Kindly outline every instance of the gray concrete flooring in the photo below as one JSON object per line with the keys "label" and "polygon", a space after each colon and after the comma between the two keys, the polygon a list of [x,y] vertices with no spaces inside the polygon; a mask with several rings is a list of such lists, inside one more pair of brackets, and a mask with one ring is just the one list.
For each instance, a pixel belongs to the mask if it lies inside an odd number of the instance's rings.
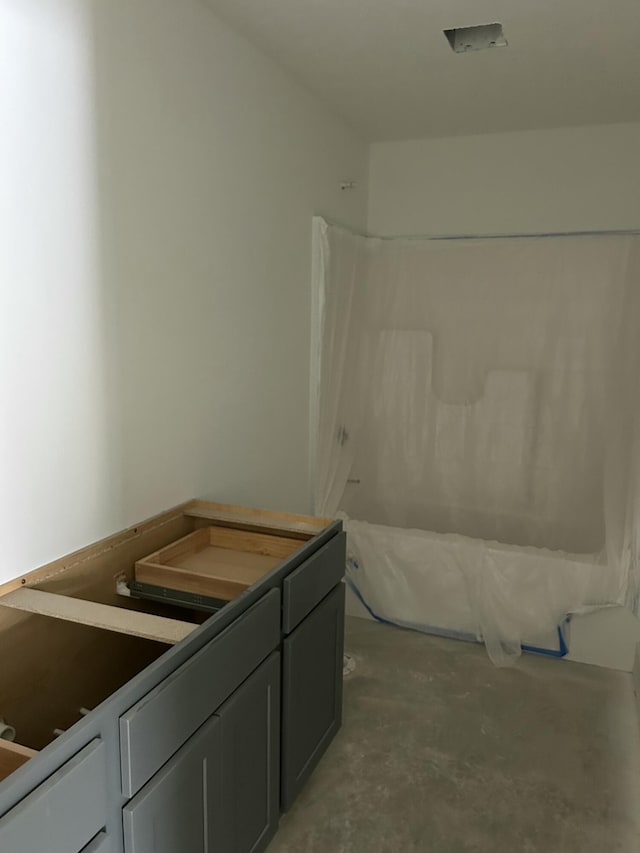
{"label": "gray concrete flooring", "polygon": [[344,726],[289,814],[285,816],[268,853],[543,853],[640,853],[640,742],[631,678],[625,673],[527,655],[515,669],[494,669],[481,646],[431,637],[353,618],[347,620],[346,651],[355,657],[357,668],[345,681]]}

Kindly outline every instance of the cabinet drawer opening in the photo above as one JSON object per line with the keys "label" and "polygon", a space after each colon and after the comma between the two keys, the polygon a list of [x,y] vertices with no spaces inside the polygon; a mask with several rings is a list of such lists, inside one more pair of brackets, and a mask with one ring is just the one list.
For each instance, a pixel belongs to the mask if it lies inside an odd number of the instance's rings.
{"label": "cabinet drawer opening", "polygon": [[302,546],[303,541],[298,538],[214,525],[209,525],[198,529],[192,533],[136,562],[135,569],[135,582],[182,591],[230,602]]}
{"label": "cabinet drawer opening", "polygon": [[0,716],[15,729],[17,742],[34,750],[41,750],[81,719],[88,710],[92,710],[163,654],[170,645],[49,617],[0,607],[0,641],[3,651],[3,665],[0,683]]}

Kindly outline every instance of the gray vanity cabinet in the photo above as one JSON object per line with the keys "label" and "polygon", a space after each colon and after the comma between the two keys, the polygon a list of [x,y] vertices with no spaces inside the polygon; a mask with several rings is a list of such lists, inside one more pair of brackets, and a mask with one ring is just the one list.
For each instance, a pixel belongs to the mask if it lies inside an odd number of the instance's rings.
{"label": "gray vanity cabinet", "polygon": [[[69,598],[87,602],[86,624],[75,630],[88,631],[100,662],[112,648],[118,650],[114,672],[121,664],[129,672],[128,652],[140,656],[142,666],[102,695],[101,676],[79,669],[78,680],[94,699],[85,703],[91,709],[45,748],[5,775],[0,761],[0,853],[263,853],[276,832],[281,812],[288,810],[341,724],[345,538],[340,522],[194,501],[74,554],[62,571],[59,561],[41,569],[28,585],[39,586],[44,576],[56,580],[51,599],[67,599],[60,577],[69,571]],[[147,567],[176,582],[172,588],[146,582],[148,597],[168,605],[177,603],[215,611],[170,647],[138,648],[135,614],[130,614],[126,655],[94,621],[94,604],[121,614],[113,600],[113,579],[123,574],[134,582],[133,567],[172,548],[172,559],[147,561]],[[71,648],[63,608],[60,616],[41,632],[38,613],[32,615],[35,639],[27,647],[25,669],[14,668],[14,678],[35,692],[35,674],[42,670],[41,641],[51,633],[53,649]],[[74,689],[51,713],[51,731],[58,714],[74,719],[79,692]],[[52,656],[52,669],[64,677],[51,681],[64,686],[75,675],[74,664],[60,666],[60,655]],[[212,528],[203,539],[208,552],[179,550],[190,543],[200,524]],[[23,747],[48,735],[49,712],[41,699],[43,718]],[[227,586],[228,599],[217,599],[209,587],[214,582]],[[6,617],[6,632],[14,631],[12,615]],[[94,594],[112,604],[93,601]],[[27,704],[25,720],[33,714]]]}
{"label": "gray vanity cabinet", "polygon": [[345,586],[340,582],[283,642],[282,748],[281,809],[287,811],[341,725],[342,711],[342,681],[344,626]]}

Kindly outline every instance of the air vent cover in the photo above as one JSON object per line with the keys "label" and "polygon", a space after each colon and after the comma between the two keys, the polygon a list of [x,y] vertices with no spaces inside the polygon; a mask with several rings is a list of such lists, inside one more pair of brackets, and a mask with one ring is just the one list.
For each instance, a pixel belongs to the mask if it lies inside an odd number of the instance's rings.
{"label": "air vent cover", "polygon": [[507,46],[507,41],[504,35],[502,26],[499,22],[483,25],[449,29],[443,31],[453,51],[457,53]]}

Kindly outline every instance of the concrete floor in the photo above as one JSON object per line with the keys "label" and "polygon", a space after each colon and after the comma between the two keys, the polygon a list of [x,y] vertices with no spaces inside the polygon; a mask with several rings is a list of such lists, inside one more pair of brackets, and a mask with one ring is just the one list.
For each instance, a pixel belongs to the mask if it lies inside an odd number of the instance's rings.
{"label": "concrete floor", "polygon": [[481,646],[437,638],[353,618],[347,620],[346,651],[356,659],[356,670],[345,679],[344,726],[289,814],[284,817],[268,853],[579,853],[638,853],[640,849],[640,739],[630,676],[624,673],[527,655],[514,669],[494,669]]}

